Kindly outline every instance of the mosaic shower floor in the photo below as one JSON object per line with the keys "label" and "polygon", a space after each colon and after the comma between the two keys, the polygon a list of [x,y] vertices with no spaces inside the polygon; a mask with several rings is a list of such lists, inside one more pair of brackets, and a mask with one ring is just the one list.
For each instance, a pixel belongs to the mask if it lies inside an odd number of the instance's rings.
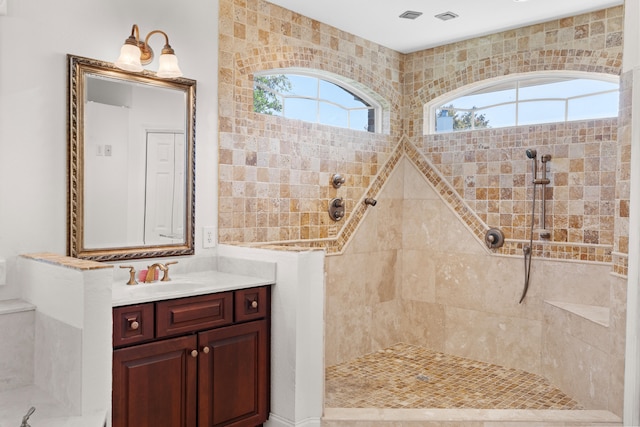
{"label": "mosaic shower floor", "polygon": [[432,351],[425,348],[401,343],[379,351],[326,369],[325,394],[325,406],[330,408],[441,408],[494,409],[564,409],[568,410],[583,409],[577,402],[556,388],[544,378],[527,372]]}

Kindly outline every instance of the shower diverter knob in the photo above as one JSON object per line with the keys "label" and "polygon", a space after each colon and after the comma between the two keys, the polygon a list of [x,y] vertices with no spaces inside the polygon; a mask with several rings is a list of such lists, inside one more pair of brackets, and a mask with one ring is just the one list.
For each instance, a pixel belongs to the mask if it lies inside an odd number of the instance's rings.
{"label": "shower diverter knob", "polygon": [[331,182],[334,188],[339,188],[345,183],[345,179],[342,175],[338,174],[335,174],[332,178]]}
{"label": "shower diverter knob", "polygon": [[504,234],[500,229],[496,228],[490,228],[485,234],[485,243],[489,249],[496,249],[502,247],[504,243]]}

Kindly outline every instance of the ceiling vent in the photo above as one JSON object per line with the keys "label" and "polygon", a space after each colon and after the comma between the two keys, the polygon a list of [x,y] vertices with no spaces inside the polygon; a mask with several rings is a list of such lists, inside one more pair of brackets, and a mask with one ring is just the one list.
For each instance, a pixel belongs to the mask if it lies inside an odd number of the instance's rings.
{"label": "ceiling vent", "polygon": [[456,14],[450,11],[449,11],[436,15],[435,16],[435,17],[441,20],[445,21],[457,18],[459,15]]}
{"label": "ceiling vent", "polygon": [[422,12],[412,11],[406,11],[400,15],[398,16],[401,18],[414,20],[415,19],[422,15]]}

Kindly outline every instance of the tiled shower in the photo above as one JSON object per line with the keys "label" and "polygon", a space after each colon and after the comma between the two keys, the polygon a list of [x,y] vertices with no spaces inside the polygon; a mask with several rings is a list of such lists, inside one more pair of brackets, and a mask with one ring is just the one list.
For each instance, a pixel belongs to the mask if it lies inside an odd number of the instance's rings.
{"label": "tiled shower", "polygon": [[[260,0],[242,2],[220,0],[219,117],[220,145],[219,230],[221,243],[262,243],[326,248],[326,264],[325,363],[329,367],[401,342],[544,375],[586,407],[622,413],[630,148],[629,121],[631,77],[622,74],[620,116],[616,119],[517,127],[432,136],[423,136],[423,107],[428,101],[467,84],[510,74],[554,70],[567,70],[621,75],[623,12],[620,6],[404,55]],[[380,135],[257,115],[251,111],[253,72],[287,67],[312,68],[336,74],[370,88],[387,102]],[[531,193],[527,147],[551,154],[547,220],[553,233],[549,241],[535,241],[530,293],[522,305],[518,304],[523,282],[522,250]],[[505,233],[507,244],[497,252],[488,252],[481,242],[486,227],[500,227]],[[347,217],[336,224],[326,214],[327,202],[338,195],[347,201]],[[338,190],[329,184],[334,172],[346,176],[346,184]],[[365,197],[376,197],[378,205],[368,208],[360,202]],[[593,322],[595,312],[607,322]]]}

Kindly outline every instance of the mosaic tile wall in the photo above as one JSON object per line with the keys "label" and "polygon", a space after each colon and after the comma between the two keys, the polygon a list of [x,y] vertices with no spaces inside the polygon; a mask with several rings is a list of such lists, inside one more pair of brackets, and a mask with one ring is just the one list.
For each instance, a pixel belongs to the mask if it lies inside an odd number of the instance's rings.
{"label": "mosaic tile wall", "polygon": [[[422,136],[424,104],[433,98],[470,83],[513,73],[560,69],[620,74],[622,59],[623,7],[617,7],[403,55],[261,0],[221,0],[220,5],[220,132],[219,241],[226,243],[262,243],[324,247],[331,253],[341,253],[366,212],[360,201],[376,195],[402,154],[407,154],[433,183],[443,178],[449,186],[443,193],[470,229],[480,238],[487,226],[500,226],[510,241],[501,253],[520,254],[523,240],[528,236],[531,170],[523,151],[530,146],[553,156],[548,164],[551,183],[547,190],[547,224],[553,231],[550,241],[541,240],[534,244],[534,256],[614,263],[614,271],[626,275],[628,180],[624,176],[631,151],[618,144],[619,121],[615,119],[478,131],[450,135]],[[254,72],[287,67],[310,68],[342,76],[372,89],[388,102],[382,134],[371,134],[252,113],[252,84]],[[344,197],[348,216],[338,224],[330,220],[326,212],[330,198]],[[347,183],[337,191],[329,183],[334,172],[346,175]]]}
{"label": "mosaic tile wall", "polygon": [[[449,136],[423,137],[422,105],[435,97],[469,83],[513,73],[547,69],[566,69],[620,74],[622,50],[622,7],[615,8],[403,55],[259,0],[220,0],[219,117],[220,141],[219,242],[324,247],[332,256],[326,259],[325,360],[328,366],[401,341],[423,345],[434,350],[541,373],[555,360],[542,360],[542,355],[571,357],[596,371],[596,395],[587,406],[610,408],[618,413],[622,387],[624,326],[625,288],[622,278],[610,278],[609,265],[613,260],[624,274],[627,229],[625,211],[628,204],[628,142],[625,121],[621,119],[492,130]],[[311,68],[340,75],[369,87],[388,102],[382,133],[377,135],[261,115],[252,113],[252,81],[254,72],[283,67]],[[488,224],[504,227],[513,237],[501,253],[521,255],[523,210],[528,199],[526,148],[535,141],[539,152],[552,152],[549,220],[554,227],[553,241],[534,243],[534,256],[551,258],[535,264],[531,289],[523,306],[517,304],[522,288],[521,257],[492,257],[478,241]],[[565,330],[562,313],[544,311],[544,299],[611,307],[612,326],[608,333],[598,333],[596,344],[561,334],[552,349],[542,352],[543,338]],[[345,197],[348,217],[339,223],[330,221],[325,209],[332,197]],[[566,371],[571,390],[590,390],[592,376]],[[329,185],[333,173],[345,174],[348,182],[338,190]],[[359,202],[368,195],[380,200],[373,210]],[[624,77],[621,106],[629,108],[628,93]],[[556,262],[552,259],[596,261],[608,264]],[[559,285],[556,277],[571,277]]]}
{"label": "mosaic tile wall", "polygon": [[[548,70],[574,70],[619,75],[622,64],[622,43],[623,9],[618,7],[492,35],[419,52],[409,56],[405,64],[405,89],[416,94],[408,100],[406,130],[417,150],[453,188],[463,203],[471,209],[485,226],[502,228],[507,239],[525,241],[529,236],[531,204],[533,194],[531,162],[525,155],[526,148],[536,148],[539,154],[551,154],[552,158],[546,165],[551,182],[546,191],[546,228],[552,231],[548,242],[535,233],[534,256],[602,262],[611,262],[615,243],[618,252],[625,253],[624,234],[616,224],[628,202],[628,193],[621,189],[618,164],[628,162],[629,150],[618,151],[618,119],[613,119],[483,130],[451,134],[422,136],[423,120],[422,106],[435,98],[471,83],[508,74]],[[521,243],[509,241],[501,253],[522,254]],[[533,222],[536,229],[541,228],[540,216]],[[536,211],[541,212],[540,191]]]}
{"label": "mosaic tile wall", "polygon": [[[356,208],[357,202],[379,174],[381,165],[386,163],[401,131],[399,114],[402,101],[400,80],[401,54],[260,0],[221,0],[220,5],[219,127],[220,131],[219,174],[219,241],[224,242],[271,242],[334,238]],[[288,67],[310,68],[340,75],[377,92],[389,104],[383,121],[384,133],[376,134],[331,127],[253,113],[253,72]],[[346,202],[347,220],[336,223],[329,218],[327,211],[329,200],[341,196]],[[339,173],[347,178],[343,188],[335,189],[329,184],[334,173]]]}
{"label": "mosaic tile wall", "polygon": [[623,7],[616,7],[582,15],[556,20],[429,49],[409,55],[405,63],[404,79],[406,92],[414,94],[406,103],[405,129],[410,137],[422,135],[422,106],[433,98],[468,84],[503,75],[540,70],[573,70],[598,72],[619,75],[622,63]]}
{"label": "mosaic tile wall", "polygon": [[626,277],[628,269],[629,217],[630,183],[631,170],[630,166],[631,152],[631,125],[632,103],[633,72],[629,71],[621,75],[621,82],[617,158],[616,195],[616,209],[614,221],[614,249],[612,254],[613,272],[618,275]]}
{"label": "mosaic tile wall", "polygon": [[[501,228],[507,239],[527,241],[531,224],[531,203],[533,196],[531,161],[525,156],[525,147],[537,148],[539,155],[551,153],[552,159],[546,165],[551,184],[546,187],[546,228],[551,231],[551,245],[542,240],[536,249],[538,256],[605,262],[610,262],[614,235],[616,172],[617,119],[605,120],[480,131],[457,134],[454,139],[449,136],[425,138],[425,144],[418,149],[451,185],[462,200],[478,217],[484,225]],[[535,229],[541,228],[541,188],[537,187]],[[502,252],[521,254],[520,245],[508,244]],[[540,240],[536,231],[533,239]]]}

